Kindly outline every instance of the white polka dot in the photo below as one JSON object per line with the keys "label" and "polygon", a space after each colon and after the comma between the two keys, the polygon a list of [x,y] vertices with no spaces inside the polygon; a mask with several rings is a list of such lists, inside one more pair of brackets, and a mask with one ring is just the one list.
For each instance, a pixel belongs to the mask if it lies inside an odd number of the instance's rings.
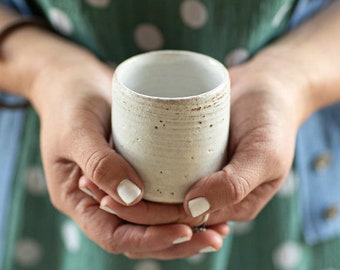
{"label": "white polka dot", "polygon": [[62,226],[61,231],[62,229],[62,235],[65,246],[69,252],[75,252],[79,250],[81,240],[79,230],[77,226],[71,221],[66,221]]}
{"label": "white polka dot", "polygon": [[29,267],[36,266],[40,261],[42,257],[42,249],[39,243],[38,243],[33,239],[29,238],[25,238],[18,241],[15,248],[15,258],[18,264],[25,267]]}
{"label": "white polka dot", "polygon": [[160,264],[154,261],[150,260],[145,260],[147,261],[143,261],[136,263],[135,268],[134,266],[133,270],[161,270],[161,268]]}
{"label": "white polka dot", "polygon": [[206,258],[206,254],[198,254],[191,256],[187,258],[187,261],[192,264],[198,264],[202,263],[205,259]]}
{"label": "white polka dot", "polygon": [[276,267],[276,268],[284,270],[293,269],[298,266],[300,262],[302,259],[302,249],[299,245],[298,243],[292,242],[285,242],[275,249],[273,255],[273,262]]}
{"label": "white polka dot", "polygon": [[208,17],[208,15],[206,7],[202,3],[197,0],[186,0],[181,4],[180,9],[180,14],[183,21],[188,27],[195,29],[199,28],[203,26],[204,26],[207,21]]}
{"label": "white polka dot", "polygon": [[71,21],[67,15],[66,16],[65,12],[57,8],[51,8],[48,13],[50,15],[48,15],[50,19],[52,24],[56,29],[57,30],[61,32],[62,34],[69,35],[73,32],[73,25]]}
{"label": "white polka dot", "polygon": [[136,28],[135,33],[135,40],[137,44],[138,47],[143,50],[147,51],[159,49],[163,46],[163,37],[161,31],[155,26],[151,24],[146,23],[142,24],[141,24]]}
{"label": "white polka dot", "polygon": [[110,4],[111,0],[86,0],[87,3],[92,6],[98,8],[104,8],[106,7]]}
{"label": "white polka dot", "polygon": [[297,183],[297,174],[292,171],[290,171],[287,177],[283,183],[277,194],[280,197],[285,197],[291,195],[296,191]]}
{"label": "white polka dot", "polygon": [[26,185],[27,189],[31,194],[36,195],[42,195],[46,194],[47,190],[47,188],[45,178],[43,171],[40,167],[32,167],[27,171],[26,180]]}
{"label": "white polka dot", "polygon": [[228,67],[230,67],[238,65],[246,61],[249,57],[249,52],[247,49],[243,48],[238,48],[236,49],[235,49],[228,54],[225,59],[225,65]]}
{"label": "white polka dot", "polygon": [[233,228],[234,230],[234,234],[237,235],[243,235],[248,233],[253,229],[254,225],[254,221],[250,221],[248,222],[234,222]]}
{"label": "white polka dot", "polygon": [[275,27],[279,27],[282,22],[287,14],[291,7],[291,3],[288,1],[282,6],[276,14],[273,20],[272,21],[272,26]]}

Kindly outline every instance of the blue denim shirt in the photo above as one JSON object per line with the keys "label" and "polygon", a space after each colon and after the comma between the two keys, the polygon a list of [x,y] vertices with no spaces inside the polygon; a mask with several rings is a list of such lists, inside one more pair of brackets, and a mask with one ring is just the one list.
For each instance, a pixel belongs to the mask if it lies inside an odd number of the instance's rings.
{"label": "blue denim shirt", "polygon": [[[331,238],[340,234],[340,167],[336,160],[340,160],[340,104],[338,103],[321,110],[313,114],[302,126],[299,131],[297,139],[295,163],[297,172],[300,180],[300,191],[303,219],[303,233],[306,241],[310,244],[314,244]],[[310,16],[323,6],[332,1],[328,0],[300,0],[297,6],[291,22],[291,28],[295,27],[304,20]]]}
{"label": "blue denim shirt", "polygon": [[304,235],[307,242],[313,244],[323,240],[329,239],[340,234],[340,168],[339,164],[340,156],[340,104],[338,103],[312,115],[304,124],[300,129],[297,140],[296,159],[296,166],[300,181],[300,185],[302,205]]}
{"label": "blue denim shirt", "polygon": [[[11,195],[11,181],[15,173],[15,169],[20,142],[20,137],[24,122],[24,110],[14,110],[16,111],[0,109],[0,165],[1,163],[0,172],[0,265],[2,265],[2,255],[4,254],[5,242],[4,238],[5,234],[6,217],[9,209],[8,208]],[[29,15],[30,11],[24,0],[0,0],[0,3],[12,7],[22,14]],[[0,91],[0,100],[6,104],[17,103],[23,100],[19,97],[2,94]]]}
{"label": "blue denim shirt", "polygon": [[26,4],[26,1],[24,0],[0,0],[0,3],[8,6],[15,9],[22,14],[27,15],[31,13],[30,9],[29,8]]}
{"label": "blue denim shirt", "polygon": [[[296,155],[295,165],[300,180],[301,202],[303,214],[303,231],[305,239],[308,243],[313,244],[340,235],[340,166],[336,162],[340,157],[340,104],[335,104],[319,111],[313,114],[303,125],[300,129],[297,140]],[[1,264],[1,254],[3,254],[3,244],[4,221],[6,216],[11,190],[11,180],[13,176],[17,155],[18,146],[20,141],[20,136],[23,125],[24,116],[22,111],[12,111],[0,110],[0,179],[0,266]],[[302,21],[318,10],[324,5],[330,2],[330,0],[299,0],[291,21],[291,27],[295,27]],[[29,10],[24,0],[0,0],[0,2],[8,5],[16,9],[23,14],[29,14]],[[0,99],[10,103],[17,98],[0,94]]]}

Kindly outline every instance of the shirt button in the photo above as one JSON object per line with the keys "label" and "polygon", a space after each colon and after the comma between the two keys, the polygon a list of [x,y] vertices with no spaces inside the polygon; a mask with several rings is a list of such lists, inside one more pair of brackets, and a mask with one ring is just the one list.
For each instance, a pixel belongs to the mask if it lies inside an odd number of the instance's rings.
{"label": "shirt button", "polygon": [[336,215],[337,217],[338,211],[338,207],[334,205],[324,210],[323,214],[323,218],[327,220],[333,219]]}
{"label": "shirt button", "polygon": [[318,171],[326,168],[327,167],[328,167],[331,162],[332,158],[330,153],[329,152],[325,152],[317,157],[315,159],[313,162],[313,166],[314,170]]}

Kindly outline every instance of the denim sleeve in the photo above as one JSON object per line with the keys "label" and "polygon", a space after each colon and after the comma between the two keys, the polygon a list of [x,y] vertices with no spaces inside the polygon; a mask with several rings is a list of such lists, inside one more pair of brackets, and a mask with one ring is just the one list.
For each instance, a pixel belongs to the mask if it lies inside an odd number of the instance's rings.
{"label": "denim sleeve", "polygon": [[331,106],[325,108],[313,114],[303,125],[300,129],[297,140],[296,153],[296,169],[299,177],[303,222],[303,234],[307,243],[314,244],[340,236],[340,168],[339,164],[340,156],[340,102]]}
{"label": "denim sleeve", "polygon": [[25,0],[0,0],[0,3],[15,9],[20,13],[24,15],[28,15],[32,13],[31,12]]}
{"label": "denim sleeve", "polygon": [[[3,250],[5,247],[4,242],[4,238],[6,230],[6,217],[8,213],[11,194],[12,181],[15,171],[16,162],[19,152],[20,138],[24,123],[24,110],[9,110],[0,108],[0,186],[0,265],[2,265],[2,254],[4,254]],[[30,15],[31,13],[25,1],[23,0],[0,0],[0,3],[5,5],[15,10],[24,15]],[[14,104],[22,102],[22,98],[2,93],[0,88],[0,102],[6,104]]]}
{"label": "denim sleeve", "polygon": [[[9,209],[9,205],[11,196],[12,182],[14,176],[19,153],[20,139],[24,123],[24,110],[16,110],[2,109],[0,108],[0,182],[0,268],[2,264],[2,257],[4,245],[4,240],[6,229],[6,219]],[[6,104],[15,104],[22,101],[22,99],[18,97],[4,94],[0,92],[0,102]]]}
{"label": "denim sleeve", "polygon": [[[296,154],[295,160],[296,168],[300,181],[300,193],[303,221],[303,234],[306,242],[310,244],[314,244],[340,236],[340,167],[337,163],[340,159],[340,102],[314,113],[302,126],[299,131],[297,139]],[[297,5],[291,21],[291,27],[294,28],[307,19],[323,7],[331,2],[330,0],[300,0]]]}
{"label": "denim sleeve", "polygon": [[329,4],[329,3],[333,1],[334,0],[299,0],[297,3],[296,7],[293,14],[290,22],[290,26],[293,28],[295,27],[305,20],[309,18],[318,11],[322,8]]}

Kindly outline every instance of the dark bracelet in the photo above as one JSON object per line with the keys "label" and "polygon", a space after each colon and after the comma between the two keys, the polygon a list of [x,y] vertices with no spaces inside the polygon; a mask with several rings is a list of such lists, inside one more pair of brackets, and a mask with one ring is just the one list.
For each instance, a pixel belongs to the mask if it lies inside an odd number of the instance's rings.
{"label": "dark bracelet", "polygon": [[0,110],[5,109],[10,110],[25,109],[29,107],[30,103],[26,100],[22,99],[22,101],[18,102],[6,102],[0,99]]}
{"label": "dark bracelet", "polygon": [[18,19],[11,22],[6,26],[4,28],[0,29],[0,61],[2,57],[1,52],[1,50],[2,44],[7,37],[18,29],[23,27],[30,26],[37,26],[41,28],[50,29],[51,29],[48,24],[44,21],[40,19],[36,18],[26,18],[22,17]]}
{"label": "dark bracelet", "polygon": [[24,101],[20,103],[10,104],[2,103],[4,102],[0,101],[0,110],[2,109],[13,110],[24,109],[28,108],[30,103],[28,101]]}

